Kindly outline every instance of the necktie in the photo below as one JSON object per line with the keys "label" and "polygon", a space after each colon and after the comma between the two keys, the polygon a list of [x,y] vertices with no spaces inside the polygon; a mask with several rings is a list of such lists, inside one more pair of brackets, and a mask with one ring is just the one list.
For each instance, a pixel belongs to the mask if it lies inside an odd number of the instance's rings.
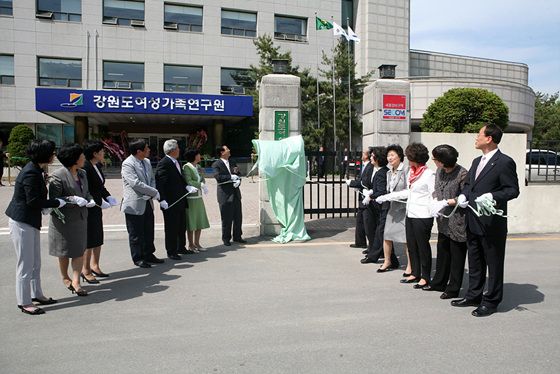
{"label": "necktie", "polygon": [[475,181],[478,178],[485,165],[486,158],[487,157],[483,156],[477,168],[475,176]]}
{"label": "necktie", "polygon": [[181,169],[179,164],[177,160],[174,160],[174,162],[180,174],[182,175]]}

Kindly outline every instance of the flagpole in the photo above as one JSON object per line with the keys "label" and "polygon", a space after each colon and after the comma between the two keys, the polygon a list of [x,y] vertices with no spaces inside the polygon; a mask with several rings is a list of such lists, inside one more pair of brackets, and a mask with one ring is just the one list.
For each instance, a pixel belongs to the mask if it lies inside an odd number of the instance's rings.
{"label": "flagpole", "polygon": [[[336,152],[336,99],[335,78],[335,54],[334,39],[333,37],[332,46],[333,53],[332,62],[332,76],[333,98],[333,151]],[[334,16],[331,15],[331,20],[334,25]]]}
{"label": "flagpole", "polygon": [[[349,102],[348,106],[349,114],[349,126],[348,124],[349,132],[349,148],[347,149],[351,150],[352,141],[351,120],[351,83],[350,62],[350,39],[347,40],[348,46],[347,45],[348,65],[348,98]],[[349,17],[347,17],[347,27],[349,27]]]}
{"label": "flagpole", "polygon": [[[319,59],[318,54],[319,50],[318,33],[316,29],[316,37],[317,51],[316,55],[317,61],[316,66],[317,92],[317,109],[318,127],[316,128],[320,129],[320,106],[319,85],[319,67],[318,69],[319,63]],[[317,12],[315,12],[315,17],[317,20]]]}

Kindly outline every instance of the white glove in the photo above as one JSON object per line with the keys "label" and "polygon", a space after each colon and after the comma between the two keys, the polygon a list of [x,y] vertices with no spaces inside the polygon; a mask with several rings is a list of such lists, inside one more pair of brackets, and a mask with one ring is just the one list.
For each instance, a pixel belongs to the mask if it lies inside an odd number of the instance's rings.
{"label": "white glove", "polygon": [[362,192],[362,194],[364,197],[367,196],[369,197],[373,192],[373,190],[363,189]]}
{"label": "white glove", "polygon": [[348,179],[344,181],[346,182],[345,183],[349,186],[350,186],[350,185],[352,181],[353,180]]}
{"label": "white glove", "polygon": [[168,209],[168,202],[167,204],[166,200],[162,200],[164,201],[160,201],[160,206],[162,210],[164,210]]}
{"label": "white glove", "polygon": [[238,176],[234,174],[231,176],[231,180],[235,182],[236,181],[240,179],[239,176]]}
{"label": "white glove", "polygon": [[81,197],[77,196],[73,196],[69,199],[73,202],[76,203],[79,207],[83,207],[87,205],[85,204],[88,204],[87,200]]}
{"label": "white glove", "polygon": [[112,205],[108,202],[103,199],[102,198],[101,207],[102,209],[106,209],[112,207]]}
{"label": "white glove", "polygon": [[430,201],[429,206],[430,213],[432,217],[437,217],[441,214],[439,213],[443,208],[448,206],[448,200],[443,200],[439,201],[437,200],[434,200]]}
{"label": "white glove", "polygon": [[142,199],[146,201],[151,199],[152,197],[148,195],[144,195],[143,194]]}
{"label": "white glove", "polygon": [[87,201],[86,207],[89,208],[95,207],[96,205],[95,201],[92,198],[88,203]]}
{"label": "white glove", "polygon": [[42,214],[45,215],[49,215],[51,213],[52,209],[50,208],[42,208]]}
{"label": "white glove", "polygon": [[468,201],[466,200],[466,196],[463,194],[462,194],[458,196],[457,201],[457,205],[461,208],[466,208],[468,205]]}
{"label": "white glove", "polygon": [[189,184],[186,188],[186,190],[190,193],[194,193],[198,192],[198,188],[197,188],[193,186],[189,186]]}
{"label": "white glove", "polygon": [[201,183],[201,187],[203,191],[203,192],[205,195],[209,193],[209,191],[207,187],[206,187],[204,183]]}
{"label": "white glove", "polygon": [[62,199],[57,198],[58,202],[59,200],[60,206],[59,204],[58,208],[64,207],[62,206],[66,205],[66,201]]}
{"label": "white glove", "polygon": [[476,203],[480,203],[481,201],[486,199],[493,200],[493,195],[490,193],[486,193],[476,198],[475,201]]}
{"label": "white glove", "polygon": [[108,203],[112,206],[117,206],[118,204],[116,199],[112,196],[108,196],[107,199]]}
{"label": "white glove", "polygon": [[375,199],[377,203],[381,204],[386,201],[391,201],[391,197],[390,199],[389,194],[385,194],[385,195],[380,196]]}
{"label": "white glove", "polygon": [[156,195],[154,198],[159,201],[160,199],[160,195],[158,191]]}
{"label": "white glove", "polygon": [[234,188],[238,188],[241,182],[241,180],[238,180],[234,182],[233,185]]}
{"label": "white glove", "polygon": [[368,196],[370,195],[366,195],[366,197],[362,200],[362,204],[364,205],[368,205],[371,201],[372,199]]}

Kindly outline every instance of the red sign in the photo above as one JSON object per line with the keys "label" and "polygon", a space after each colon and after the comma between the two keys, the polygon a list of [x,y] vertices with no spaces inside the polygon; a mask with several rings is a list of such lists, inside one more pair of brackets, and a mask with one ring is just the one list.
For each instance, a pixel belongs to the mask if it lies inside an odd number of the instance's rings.
{"label": "red sign", "polygon": [[406,105],[407,101],[407,95],[403,95],[383,94],[382,119],[385,120],[407,120],[407,113],[406,115],[407,107]]}

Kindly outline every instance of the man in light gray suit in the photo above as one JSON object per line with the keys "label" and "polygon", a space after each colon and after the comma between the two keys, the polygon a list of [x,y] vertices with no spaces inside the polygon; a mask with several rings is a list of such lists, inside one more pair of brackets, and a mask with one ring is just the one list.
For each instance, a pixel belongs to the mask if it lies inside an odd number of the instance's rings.
{"label": "man in light gray suit", "polygon": [[160,199],[152,169],[148,158],[150,150],[144,139],[135,139],[129,143],[130,155],[122,164],[121,172],[123,183],[123,202],[120,209],[125,215],[131,253],[134,264],[142,268],[151,268],[150,263],[161,263],[165,261],[155,257],[154,234],[154,219],[152,198]]}

